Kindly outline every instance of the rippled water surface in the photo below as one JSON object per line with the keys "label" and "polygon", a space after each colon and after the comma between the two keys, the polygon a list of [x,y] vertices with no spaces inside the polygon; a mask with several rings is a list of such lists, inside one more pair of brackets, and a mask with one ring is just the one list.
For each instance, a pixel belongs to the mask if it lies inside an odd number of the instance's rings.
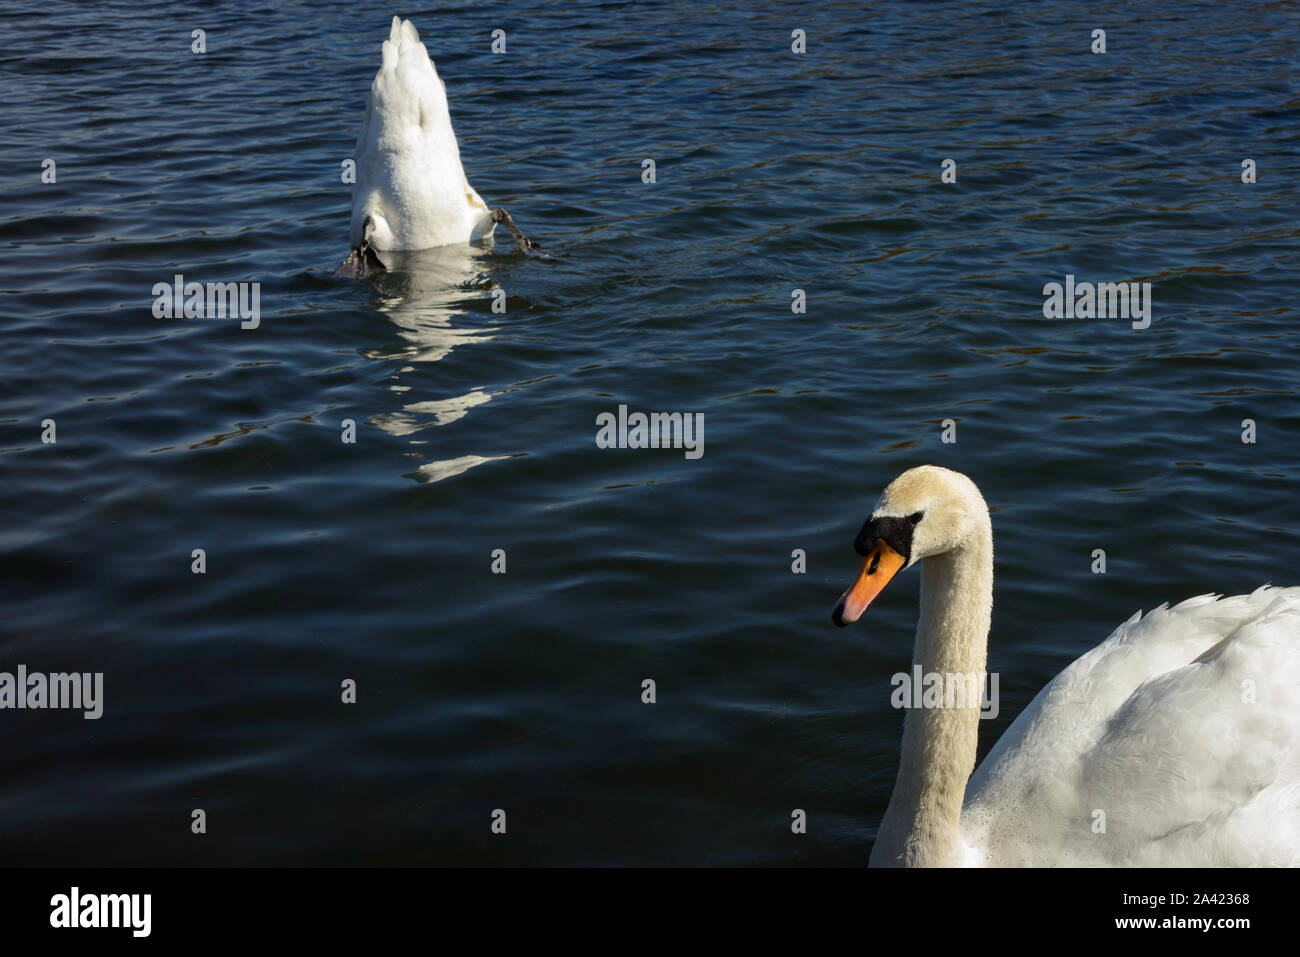
{"label": "rippled water surface", "polygon": [[[5,88],[0,216],[0,670],[104,672],[105,714],[0,710],[0,861],[27,864],[864,864],[892,786],[902,717],[889,706],[889,676],[909,665],[918,575],[902,575],[854,629],[833,629],[828,614],[859,564],[850,543],[883,485],[907,467],[927,461],[970,473],[992,506],[998,567],[989,666],[1001,673],[1002,715],[981,727],[983,752],[1046,680],[1135,611],[1200,593],[1297,582],[1297,190],[1300,174],[1297,7],[1280,3],[827,3],[798,6],[710,3],[530,3],[385,8],[360,3],[8,5],[0,12],[0,68]],[[511,241],[411,255],[373,282],[331,278],[346,252],[350,197],[341,179],[393,12],[412,17],[445,81],[469,181],[561,258],[525,259]],[[1116,319],[1044,319],[1042,285],[1065,278],[1152,283],[1151,328]],[[595,419],[618,408],[703,413],[705,453],[597,448]],[[260,283],[261,323],[153,317],[153,284],[186,280]],[[808,834],[790,834],[791,809],[807,810]],[[207,811],[208,834],[190,834],[192,809]],[[495,808],[509,815],[505,838],[488,830]],[[1107,54],[1090,53],[1093,29],[1107,29]],[[1257,161],[1258,183],[1241,183],[1242,159]],[[494,28],[507,30],[507,54],[490,52]],[[807,54],[790,52],[793,29],[807,31]],[[190,52],[192,29],[206,30],[206,54]],[[1091,574],[1095,548],[1107,551],[1107,575]],[[956,184],[939,182],[947,157],[958,161]],[[491,574],[493,549],[505,550],[507,574]],[[343,680],[356,681],[357,703],[340,703]]]}

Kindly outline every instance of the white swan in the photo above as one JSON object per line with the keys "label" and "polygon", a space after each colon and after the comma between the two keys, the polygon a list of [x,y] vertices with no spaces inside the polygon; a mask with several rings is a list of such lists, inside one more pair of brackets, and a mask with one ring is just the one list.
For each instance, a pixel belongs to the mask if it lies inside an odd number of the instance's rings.
{"label": "white swan", "polygon": [[[871,866],[1300,866],[1300,588],[1263,587],[1249,595],[1219,599],[1209,594],[1132,618],[1053,679],[1015,720],[974,774],[979,707],[911,708],[905,716],[899,773],[870,858]],[[924,465],[905,472],[889,485],[854,543],[865,559],[859,577],[838,602],[831,617],[839,626],[855,621],[897,570],[921,560],[921,604],[913,657],[925,674],[976,674],[983,683],[992,603],[992,533],[988,510],[978,489],[964,474]],[[1207,539],[1206,568],[1213,570],[1213,544]]]}
{"label": "white swan", "polygon": [[[363,124],[353,153],[357,166],[349,241],[356,248],[365,237],[377,250],[415,250],[468,242],[490,236],[495,226],[490,210],[466,179],[452,126],[445,88],[412,22],[393,16],[388,40],[382,44],[382,63],[372,83]],[[374,222],[369,238],[362,234],[367,216]]]}
{"label": "white swan", "polygon": [[490,210],[466,178],[451,121],[445,88],[412,22],[393,16],[388,40],[382,44],[382,63],[371,85],[365,117],[355,148],[356,175],[349,238],[353,251],[338,273],[360,277],[386,268],[374,251],[404,251],[467,243],[491,237],[497,223],[505,223],[523,251],[530,254],[541,245],[525,238],[504,209]]}

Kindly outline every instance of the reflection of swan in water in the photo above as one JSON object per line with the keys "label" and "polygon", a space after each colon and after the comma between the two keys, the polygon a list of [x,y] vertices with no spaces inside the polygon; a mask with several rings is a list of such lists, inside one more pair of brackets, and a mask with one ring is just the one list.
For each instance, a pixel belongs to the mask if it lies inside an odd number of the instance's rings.
{"label": "reflection of swan in water", "polygon": [[481,251],[467,245],[441,247],[429,250],[389,254],[394,270],[377,282],[378,311],[388,316],[398,328],[398,335],[410,345],[404,347],[367,350],[366,357],[376,359],[405,359],[411,362],[432,362],[442,360],[458,345],[491,340],[495,328],[455,328],[452,320],[469,314],[468,301],[483,301],[486,290],[496,285],[484,276]]}
{"label": "reflection of swan in water", "polygon": [[370,423],[395,436],[409,435],[431,426],[447,425],[461,418],[473,407],[490,401],[491,396],[487,393],[477,390],[461,396],[446,399],[406,404],[400,411],[372,416]]}
{"label": "reflection of swan in water", "polygon": [[[409,400],[391,412],[373,414],[367,422],[394,436],[410,436],[432,427],[447,425],[465,417],[470,410],[491,400],[491,394],[479,389],[457,396],[430,396],[421,385],[419,393],[401,380],[402,374],[416,372],[415,364],[442,361],[458,346],[491,341],[498,329],[494,326],[470,326],[471,318],[483,318],[483,309],[469,309],[468,302],[482,303],[495,284],[484,275],[481,250],[466,245],[388,254],[392,270],[376,278],[377,311],[391,320],[401,342],[390,342],[381,347],[363,350],[366,358],[401,362],[387,388]],[[421,465],[411,477],[427,483],[455,476],[485,462],[508,456],[461,455]]]}
{"label": "reflection of swan in water", "polygon": [[435,482],[461,474],[476,466],[488,462],[517,457],[516,455],[510,455],[492,456],[486,457],[474,455],[468,455],[442,461],[421,465],[417,471],[409,476],[423,482]]}

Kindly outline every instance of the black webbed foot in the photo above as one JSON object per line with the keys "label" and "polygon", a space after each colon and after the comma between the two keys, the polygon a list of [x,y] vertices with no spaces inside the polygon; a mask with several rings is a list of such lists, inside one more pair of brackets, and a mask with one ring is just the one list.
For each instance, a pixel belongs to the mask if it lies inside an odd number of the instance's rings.
{"label": "black webbed foot", "polygon": [[374,221],[368,215],[363,225],[363,237],[359,245],[353,249],[336,271],[335,277],[360,279],[386,272],[387,268],[370,244],[369,240],[374,230]]}
{"label": "black webbed foot", "polygon": [[519,249],[526,255],[533,257],[552,259],[556,258],[554,254],[544,250],[541,243],[532,240],[523,233],[515,223],[508,211],[501,207],[492,210],[491,216],[492,222],[498,224],[503,224],[509,229]]}

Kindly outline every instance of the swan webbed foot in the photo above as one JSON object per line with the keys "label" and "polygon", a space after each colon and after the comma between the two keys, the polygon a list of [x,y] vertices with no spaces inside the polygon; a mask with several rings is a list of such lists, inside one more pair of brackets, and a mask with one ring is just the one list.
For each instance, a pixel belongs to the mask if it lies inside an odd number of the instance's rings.
{"label": "swan webbed foot", "polygon": [[359,245],[353,249],[336,271],[335,277],[360,279],[386,272],[387,268],[369,243],[370,237],[375,228],[373,219],[368,216],[363,225],[363,237]]}
{"label": "swan webbed foot", "polygon": [[491,211],[491,221],[495,224],[503,224],[508,228],[515,241],[517,246],[525,255],[544,258],[555,258],[553,254],[543,250],[542,244],[530,239],[520,230],[507,210],[502,207],[497,207]]}
{"label": "swan webbed foot", "polygon": [[363,242],[360,246],[352,250],[348,256],[336,271],[335,276],[341,278],[363,279],[386,272],[387,268],[367,242]]}

